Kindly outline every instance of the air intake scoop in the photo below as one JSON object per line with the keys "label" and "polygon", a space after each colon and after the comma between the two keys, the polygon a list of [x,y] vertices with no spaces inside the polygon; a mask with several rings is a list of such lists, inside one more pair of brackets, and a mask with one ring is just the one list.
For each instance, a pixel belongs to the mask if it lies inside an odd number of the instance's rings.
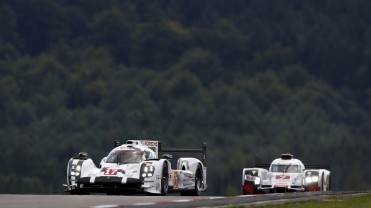
{"label": "air intake scoop", "polygon": [[289,160],[293,159],[293,155],[289,153],[285,153],[287,154],[281,154],[281,159],[285,160]]}

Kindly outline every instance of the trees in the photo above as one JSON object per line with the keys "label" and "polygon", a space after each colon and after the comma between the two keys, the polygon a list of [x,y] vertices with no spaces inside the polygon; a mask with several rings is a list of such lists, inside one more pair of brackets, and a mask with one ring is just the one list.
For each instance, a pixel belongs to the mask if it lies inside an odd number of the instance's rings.
{"label": "trees", "polygon": [[[246,166],[252,166],[255,154],[267,162],[283,152],[290,151],[301,159],[312,163],[327,162],[328,156],[332,154],[335,188],[342,189],[353,188],[339,178],[364,180],[367,186],[371,180],[369,176],[357,173],[357,161],[369,155],[370,97],[370,27],[371,17],[369,11],[371,3],[360,0],[336,3],[329,1],[314,2],[218,1],[213,3],[190,1],[156,1],[144,3],[140,1],[89,1],[56,1],[34,0],[25,2],[4,0],[0,4],[0,146],[4,150],[0,157],[4,170],[0,175],[0,182],[9,186],[1,193],[60,193],[64,182],[65,164],[70,157],[80,151],[87,151],[97,162],[110,148],[112,138],[123,140],[135,137],[146,139],[158,139],[172,145],[199,145],[200,141],[206,141],[209,147],[209,172],[218,172],[218,175],[209,175],[210,193],[215,194],[237,193],[239,171]],[[354,167],[355,173],[351,176],[343,172],[344,167]],[[29,171],[25,174],[21,164],[26,160]]]}

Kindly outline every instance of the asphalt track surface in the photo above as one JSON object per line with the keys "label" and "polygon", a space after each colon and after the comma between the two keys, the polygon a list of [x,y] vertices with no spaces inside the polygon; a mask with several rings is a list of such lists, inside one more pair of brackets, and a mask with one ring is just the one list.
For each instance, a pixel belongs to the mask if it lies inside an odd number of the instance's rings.
{"label": "asphalt track surface", "polygon": [[174,195],[168,196],[121,196],[93,195],[5,195],[0,195],[0,208],[73,208],[96,208],[125,207],[148,208],[159,208],[163,207],[167,208],[174,207],[180,208],[197,207],[213,207],[235,205],[262,205],[282,203],[311,200],[318,200],[332,196],[357,195],[370,192],[326,192],[284,193],[257,195],[244,195],[224,197],[216,196],[187,197]]}

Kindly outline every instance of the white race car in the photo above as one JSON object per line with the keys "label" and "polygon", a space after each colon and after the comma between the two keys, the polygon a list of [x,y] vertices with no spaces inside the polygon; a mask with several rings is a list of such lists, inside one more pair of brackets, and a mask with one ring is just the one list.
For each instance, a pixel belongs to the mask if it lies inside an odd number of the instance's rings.
{"label": "white race car", "polygon": [[[115,147],[108,155],[101,160],[99,167],[96,167],[92,160],[88,157],[86,153],[79,153],[79,155],[70,159],[67,166],[67,192],[74,194],[105,193],[108,194],[126,194],[141,193],[165,195],[171,191],[177,191],[184,195],[198,195],[207,189],[206,178],[206,174],[207,170],[205,166],[206,156],[206,145],[204,142],[201,149],[187,149],[161,148],[161,144],[159,141],[139,140],[130,140],[121,146],[118,141],[115,141]],[[159,152],[202,152],[202,161],[195,158],[187,157],[178,159],[176,169],[172,169],[171,160],[172,156],[168,154],[164,154],[161,160],[158,156]]]}
{"label": "white race car", "polygon": [[[262,164],[256,164],[254,168],[244,168],[242,172],[242,194],[272,193],[277,192],[311,191],[330,191],[331,181],[330,167],[325,165],[308,165],[306,168],[300,160],[293,158],[293,154],[282,154],[280,158],[275,159],[270,165]],[[269,167],[269,169],[265,168]]]}

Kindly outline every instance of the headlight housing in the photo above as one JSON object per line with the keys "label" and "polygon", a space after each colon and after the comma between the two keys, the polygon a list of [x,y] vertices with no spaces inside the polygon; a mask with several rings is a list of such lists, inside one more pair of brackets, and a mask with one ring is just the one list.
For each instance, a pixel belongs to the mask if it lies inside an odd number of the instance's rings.
{"label": "headlight housing", "polygon": [[141,176],[144,178],[151,177],[153,176],[155,171],[155,167],[151,165],[146,165],[142,167]]}
{"label": "headlight housing", "polygon": [[262,182],[261,181],[260,177],[255,177],[254,183],[256,184],[254,185],[258,185]]}
{"label": "headlight housing", "polygon": [[245,180],[248,181],[254,181],[255,186],[256,185],[259,185],[261,182],[261,178],[257,176],[253,176],[246,174],[245,176]]}
{"label": "headlight housing", "polygon": [[305,177],[303,181],[304,185],[312,183],[318,183],[318,178],[319,180],[318,176],[307,176],[309,177]]}
{"label": "headlight housing", "polygon": [[81,172],[81,165],[71,165],[69,168],[69,172],[70,176],[76,176],[76,177],[80,176]]}

